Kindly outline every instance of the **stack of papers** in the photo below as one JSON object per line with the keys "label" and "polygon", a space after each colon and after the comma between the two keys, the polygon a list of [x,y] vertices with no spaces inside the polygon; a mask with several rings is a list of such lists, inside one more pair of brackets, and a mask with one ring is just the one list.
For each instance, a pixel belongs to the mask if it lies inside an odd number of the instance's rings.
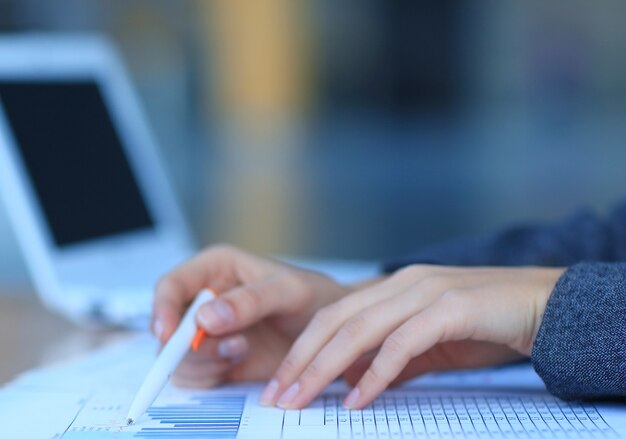
{"label": "stack of papers", "polygon": [[231,385],[216,389],[191,391],[167,386],[144,417],[132,426],[125,426],[125,416],[136,392],[155,358],[157,345],[149,335],[140,335],[130,340],[101,350],[75,362],[29,371],[0,390],[0,436],[14,438],[163,438],[167,437],[186,438],[332,438],[491,437],[626,437],[626,407],[615,404],[569,403],[558,400],[547,393],[542,382],[527,363],[493,369],[433,374],[415,380],[399,388],[387,391],[365,410],[346,410],[340,404],[348,388],[341,382],[334,383],[306,409],[291,411],[262,407],[256,402],[263,383]]}

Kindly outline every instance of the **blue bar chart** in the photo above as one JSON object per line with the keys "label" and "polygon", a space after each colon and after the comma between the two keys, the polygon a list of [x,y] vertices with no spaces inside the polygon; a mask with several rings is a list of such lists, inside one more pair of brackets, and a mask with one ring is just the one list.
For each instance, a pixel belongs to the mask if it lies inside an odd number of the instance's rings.
{"label": "blue bar chart", "polygon": [[169,437],[184,438],[194,438],[198,437],[228,439],[236,437],[245,402],[245,395],[226,395],[218,397],[210,396],[197,396],[190,398],[189,403],[174,404],[163,406],[154,406],[149,409],[147,414],[150,419],[159,423],[159,426],[148,426],[135,433],[133,437],[150,438],[165,438]]}
{"label": "blue bar chart", "polygon": [[[235,439],[239,431],[247,395],[239,392],[175,392],[171,393],[166,391],[134,425],[126,426],[125,419],[128,403],[111,404],[112,397],[102,395],[86,400],[83,407],[70,427],[61,437],[65,439],[93,439],[116,438],[120,439],[141,438],[177,438],[190,439],[197,438],[220,439]],[[132,400],[132,395],[125,399]]]}

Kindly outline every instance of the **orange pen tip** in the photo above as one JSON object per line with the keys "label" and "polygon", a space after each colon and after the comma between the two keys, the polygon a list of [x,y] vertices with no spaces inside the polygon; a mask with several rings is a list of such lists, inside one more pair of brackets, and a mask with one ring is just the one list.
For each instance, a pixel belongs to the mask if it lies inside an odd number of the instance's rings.
{"label": "orange pen tip", "polygon": [[191,347],[194,352],[198,351],[201,344],[204,340],[205,339],[207,334],[206,333],[202,328],[198,328],[198,329],[194,337],[192,342]]}

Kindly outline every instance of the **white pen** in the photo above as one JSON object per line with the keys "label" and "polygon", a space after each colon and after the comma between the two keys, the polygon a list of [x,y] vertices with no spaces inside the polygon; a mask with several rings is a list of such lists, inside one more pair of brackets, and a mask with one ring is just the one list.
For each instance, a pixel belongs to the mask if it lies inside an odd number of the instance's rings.
{"label": "white pen", "polygon": [[214,298],[214,294],[208,290],[203,290],[197,296],[186,312],[177,329],[163,348],[139,390],[131,406],[127,416],[127,425],[133,424],[138,418],[144,414],[168,381],[171,375],[190,348],[197,331],[195,316],[200,306]]}

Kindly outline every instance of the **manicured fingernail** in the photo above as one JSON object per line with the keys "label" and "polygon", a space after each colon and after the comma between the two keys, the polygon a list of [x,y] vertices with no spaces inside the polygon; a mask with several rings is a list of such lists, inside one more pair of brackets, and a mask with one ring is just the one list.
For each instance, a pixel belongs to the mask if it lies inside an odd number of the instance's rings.
{"label": "manicured fingernail", "polygon": [[234,319],[234,314],[230,305],[222,300],[215,300],[206,305],[208,306],[201,307],[198,313],[198,319],[200,324],[204,327],[210,329],[217,329],[231,323]]}
{"label": "manicured fingernail", "polygon": [[279,387],[279,383],[273,378],[267,385],[261,394],[259,400],[259,404],[266,406],[270,406],[274,404],[274,400]]}
{"label": "manicured fingernail", "polygon": [[297,396],[299,392],[300,388],[300,383],[296,382],[289,387],[278,400],[277,405],[282,408],[285,409],[289,408],[290,405]]}
{"label": "manicured fingernail", "polygon": [[345,399],[343,403],[344,407],[349,409],[353,409],[356,405],[358,401],[360,394],[359,388],[358,387],[354,387],[349,393]]}
{"label": "manicured fingernail", "polygon": [[247,348],[247,342],[244,336],[239,335],[225,339],[219,342],[217,349],[218,354],[221,358],[228,359],[232,359],[239,358],[245,355]]}
{"label": "manicured fingernail", "polygon": [[156,319],[153,325],[153,332],[157,339],[160,341],[163,333],[163,325],[161,320],[160,319]]}

